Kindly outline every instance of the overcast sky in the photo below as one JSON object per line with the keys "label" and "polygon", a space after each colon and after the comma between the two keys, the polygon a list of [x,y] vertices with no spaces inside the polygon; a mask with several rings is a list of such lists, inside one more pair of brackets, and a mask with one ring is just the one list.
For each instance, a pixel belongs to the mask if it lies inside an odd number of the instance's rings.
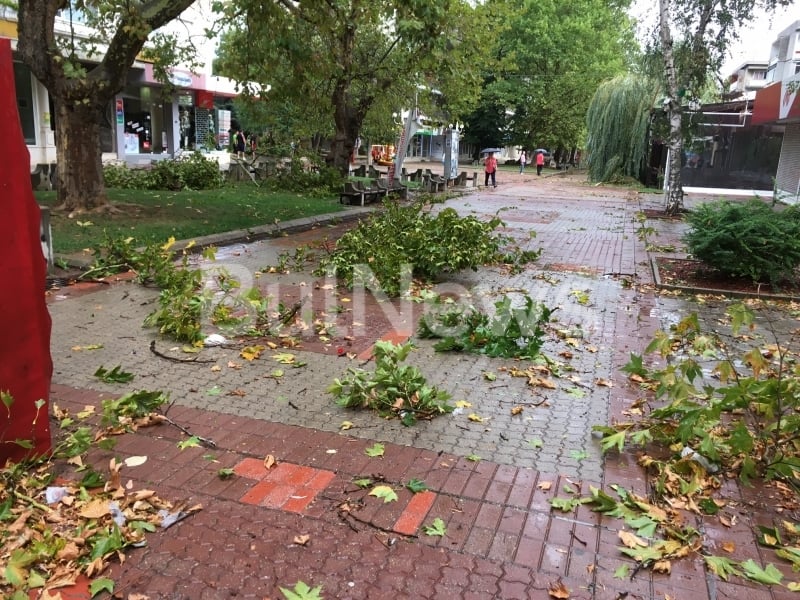
{"label": "overcast sky", "polygon": [[[779,9],[770,17],[763,13],[761,17],[755,19],[751,24],[740,31],[740,40],[732,46],[730,53],[723,66],[723,75],[728,74],[744,62],[751,60],[768,61],[771,45],[779,33],[795,21],[800,20],[800,0],[796,0],[786,8]],[[658,13],[658,0],[635,0],[631,12],[635,16],[640,19],[642,14],[654,23]]]}

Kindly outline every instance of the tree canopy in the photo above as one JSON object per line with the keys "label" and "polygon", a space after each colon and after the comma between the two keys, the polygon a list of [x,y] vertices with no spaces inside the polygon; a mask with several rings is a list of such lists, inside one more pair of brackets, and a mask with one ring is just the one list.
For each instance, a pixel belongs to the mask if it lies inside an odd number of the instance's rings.
{"label": "tree canopy", "polygon": [[425,0],[262,0],[236,0],[225,5],[226,22],[231,25],[223,38],[219,63],[222,73],[240,81],[254,81],[271,88],[264,97],[268,105],[278,107],[287,102],[292,103],[300,113],[309,115],[308,125],[322,131],[332,121],[334,132],[330,160],[339,170],[346,171],[353,145],[371,111],[380,108],[384,120],[393,112],[412,107],[416,101],[428,107],[445,103],[454,110],[462,110],[476,98],[479,72],[469,68],[471,62],[477,61],[481,46],[479,40],[486,30],[477,27],[476,14],[483,10],[463,0],[432,2]]}
{"label": "tree canopy", "polygon": [[[608,2],[604,0],[577,0],[568,3],[555,0],[526,1],[522,4],[509,0],[496,0],[505,4],[505,21],[493,52],[496,60],[496,70],[488,74],[479,112],[496,115],[498,105],[508,112],[497,119],[504,122],[503,143],[529,147],[573,147],[582,141],[586,111],[590,100],[600,82],[625,70],[627,58],[636,46],[632,23],[626,12],[627,2]],[[468,138],[475,138],[473,129],[480,121],[470,117]],[[497,142],[484,137],[479,143]]]}

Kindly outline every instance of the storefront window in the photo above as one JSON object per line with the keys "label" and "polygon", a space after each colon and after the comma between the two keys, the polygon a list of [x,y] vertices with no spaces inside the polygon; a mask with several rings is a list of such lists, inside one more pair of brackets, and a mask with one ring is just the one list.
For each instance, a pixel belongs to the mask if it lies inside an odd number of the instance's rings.
{"label": "storefront window", "polygon": [[168,138],[166,126],[172,115],[165,115],[166,110],[172,107],[163,101],[157,89],[146,87],[135,89],[127,89],[124,94],[124,122],[125,150],[126,154],[160,154],[168,151]]}
{"label": "storefront window", "polygon": [[31,145],[36,145],[36,134],[34,108],[32,89],[32,79],[30,71],[27,66],[21,63],[13,62],[14,71],[17,103],[22,129],[26,144]]}

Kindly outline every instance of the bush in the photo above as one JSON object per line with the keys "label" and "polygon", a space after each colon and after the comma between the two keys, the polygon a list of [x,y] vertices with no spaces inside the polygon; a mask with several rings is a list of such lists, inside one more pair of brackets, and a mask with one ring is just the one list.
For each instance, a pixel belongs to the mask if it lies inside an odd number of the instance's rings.
{"label": "bush", "polygon": [[336,169],[325,166],[317,156],[298,157],[288,162],[287,168],[281,169],[274,175],[265,180],[264,185],[277,191],[285,191],[328,194],[337,194],[340,190],[344,180],[341,174]]}
{"label": "bush", "polygon": [[779,284],[782,279],[791,278],[800,262],[800,209],[791,206],[779,212],[758,199],[742,203],[723,201],[701,205],[686,217],[691,227],[684,239],[691,254],[728,276],[749,278],[755,282],[767,282],[773,285]]}
{"label": "bush", "polygon": [[131,169],[124,165],[111,164],[104,166],[104,177],[106,185],[113,188],[180,191],[186,189],[198,190],[205,189],[213,189],[221,187],[224,181],[217,162],[199,153],[190,153],[187,158],[169,160],[155,161],[150,167]]}

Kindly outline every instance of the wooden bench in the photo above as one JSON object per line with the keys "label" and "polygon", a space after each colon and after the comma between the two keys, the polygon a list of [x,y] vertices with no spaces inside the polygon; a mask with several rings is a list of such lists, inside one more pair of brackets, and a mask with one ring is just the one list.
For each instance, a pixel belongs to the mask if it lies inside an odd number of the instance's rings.
{"label": "wooden bench", "polygon": [[428,192],[435,193],[445,190],[447,181],[445,179],[437,175],[423,175],[423,189]]}

